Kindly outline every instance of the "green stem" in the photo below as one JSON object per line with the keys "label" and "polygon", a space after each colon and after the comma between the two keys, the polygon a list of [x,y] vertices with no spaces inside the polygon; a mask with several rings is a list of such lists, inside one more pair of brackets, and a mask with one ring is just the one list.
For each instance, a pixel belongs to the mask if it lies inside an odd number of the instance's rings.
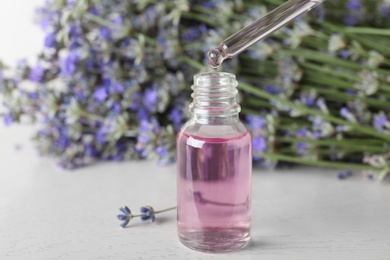
{"label": "green stem", "polygon": [[283,137],[279,137],[276,141],[291,143],[307,143],[324,146],[331,146],[338,147],[349,148],[348,150],[356,149],[355,150],[357,151],[366,152],[381,153],[385,153],[390,149],[382,147],[365,145],[363,140],[347,140],[349,141],[343,140],[323,140],[305,139],[289,138]]}
{"label": "green stem", "polygon": [[[309,74],[313,72],[317,74],[316,78],[320,77],[323,79],[330,78],[335,76],[341,78],[352,81],[352,82],[348,84],[349,85],[352,85],[353,82],[362,82],[362,78],[356,77],[355,73],[354,73],[350,71],[339,71],[332,69],[328,67],[322,66],[317,65],[306,62],[299,62],[299,65],[307,69],[307,74]],[[385,84],[379,84],[379,89],[390,93],[390,86]],[[323,73],[324,74],[328,74],[332,77],[324,77]],[[347,84],[343,84],[343,86],[347,86],[347,85]],[[341,82],[340,80],[337,82]],[[319,72],[321,75],[318,74]]]}
{"label": "green stem", "polygon": [[103,26],[111,28],[116,27],[118,26],[100,17],[87,12],[87,13],[84,14],[84,17],[93,22]]}
{"label": "green stem", "polygon": [[315,110],[309,108],[300,104],[298,104],[270,94],[260,89],[255,88],[255,87],[245,83],[240,83],[239,85],[241,89],[260,97],[265,98],[269,100],[273,100],[302,112],[312,115],[318,116],[328,121],[341,125],[345,125],[350,127],[358,132],[374,136],[387,141],[390,141],[390,136],[378,132],[371,127],[363,126],[340,119],[328,114]]}
{"label": "green stem", "polygon": [[[270,108],[274,107],[267,101],[269,100],[264,100],[248,99],[249,100],[244,99],[242,103],[242,105],[251,105],[256,106],[262,108]],[[259,112],[257,111],[253,114],[257,114]]]}
{"label": "green stem", "polygon": [[334,65],[347,68],[358,70],[360,70],[364,68],[363,66],[357,63],[351,62],[341,59],[340,58],[321,53],[317,51],[299,48],[292,50],[281,50],[281,53],[284,53],[290,56],[294,56],[300,58],[304,58],[308,60],[311,60],[330,65]]}
{"label": "green stem", "polygon": [[376,99],[375,98],[361,97],[355,95],[351,95],[338,91],[327,88],[321,88],[308,85],[299,85],[304,89],[312,89],[316,91],[319,94],[327,97],[326,100],[345,102],[356,100],[360,100],[368,104],[372,107],[383,109],[390,107],[390,106],[389,102]]}
{"label": "green stem", "polygon": [[155,214],[161,213],[173,210],[177,208],[177,206],[173,206],[175,207],[171,207],[163,210],[155,211]]}
{"label": "green stem", "polygon": [[309,70],[311,71],[322,72],[320,73],[330,74],[334,77],[335,76],[348,80],[355,81],[362,81],[354,75],[354,73],[351,73],[351,71],[346,71],[334,70],[336,69],[330,67],[317,65],[309,62],[298,62],[298,64],[304,68]]}
{"label": "green stem", "polygon": [[388,71],[384,69],[376,68],[370,68],[364,65],[354,62],[341,59],[341,58],[318,52],[319,51],[305,49],[301,48],[299,48],[292,50],[281,50],[280,52],[290,56],[293,56],[299,58],[303,58],[321,63],[324,63],[328,65],[333,65],[356,70],[360,71],[364,69],[369,69],[370,71],[374,71],[381,75],[386,77],[388,75]]}
{"label": "green stem", "polygon": [[182,17],[189,19],[193,19],[200,22],[204,23],[211,26],[220,26],[211,20],[209,15],[197,14],[196,13],[184,12],[186,13],[182,13]]}
{"label": "green stem", "polygon": [[[364,35],[356,35],[356,33],[352,33],[351,31],[346,30],[342,27],[333,25],[334,24],[324,21],[326,22],[321,23],[321,26],[333,32],[340,33],[344,33],[347,37],[348,35],[351,40],[355,40],[367,47],[371,48],[380,52],[390,54],[390,50],[387,46],[390,44],[378,44],[378,41],[370,39],[367,35],[363,36]],[[375,28],[370,28],[373,29]]]}
{"label": "green stem", "polygon": [[314,160],[291,156],[278,154],[268,153],[262,154],[254,152],[259,156],[274,160],[278,160],[295,163],[308,165],[317,166],[336,168],[355,170],[383,170],[380,168],[378,168],[368,165],[353,163],[332,162],[328,161]]}
{"label": "green stem", "polygon": [[377,35],[382,36],[390,36],[390,30],[388,29],[384,29],[368,27],[345,27],[340,29],[342,30],[342,31],[347,33],[354,34]]}
{"label": "green stem", "polygon": [[200,70],[204,70],[205,68],[205,66],[198,62],[199,61],[194,60],[189,57],[185,56],[182,56],[181,58],[183,62],[184,62],[196,69]]}

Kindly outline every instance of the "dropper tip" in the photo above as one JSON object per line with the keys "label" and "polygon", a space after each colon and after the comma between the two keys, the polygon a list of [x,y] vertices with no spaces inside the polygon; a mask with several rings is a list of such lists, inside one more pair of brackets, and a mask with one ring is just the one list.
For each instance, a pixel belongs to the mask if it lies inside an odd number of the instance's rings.
{"label": "dropper tip", "polygon": [[207,55],[208,57],[208,63],[211,68],[215,69],[219,68],[223,61],[223,57],[221,53],[218,49],[212,49],[214,50],[210,50]]}

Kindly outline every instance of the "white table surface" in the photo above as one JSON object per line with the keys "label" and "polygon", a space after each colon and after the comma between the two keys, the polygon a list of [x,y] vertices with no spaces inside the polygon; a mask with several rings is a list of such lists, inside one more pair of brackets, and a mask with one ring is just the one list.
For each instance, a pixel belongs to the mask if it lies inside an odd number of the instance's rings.
{"label": "white table surface", "polygon": [[[159,210],[174,205],[176,198],[176,187],[175,166],[159,167],[150,162],[105,163],[75,171],[64,171],[57,167],[53,159],[40,158],[29,143],[26,129],[18,127],[8,129],[0,128],[0,259],[200,259],[365,259],[390,259],[390,185],[366,180],[359,175],[343,181],[337,180],[335,170],[304,168],[271,172],[255,170],[253,174],[253,218],[252,239],[249,247],[239,252],[227,254],[206,254],[193,251],[181,245],[177,238],[175,212],[168,212],[157,216],[156,223],[142,222],[138,219],[133,219],[129,227],[124,229],[119,228],[120,221],[116,219],[120,206],[126,204],[134,211],[138,211],[139,206],[148,204]],[[15,150],[15,144],[21,144],[21,150]]]}

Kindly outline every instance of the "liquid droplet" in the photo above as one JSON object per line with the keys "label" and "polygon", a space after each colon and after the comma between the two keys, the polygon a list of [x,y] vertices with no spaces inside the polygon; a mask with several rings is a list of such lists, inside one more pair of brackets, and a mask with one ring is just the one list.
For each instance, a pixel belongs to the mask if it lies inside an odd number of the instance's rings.
{"label": "liquid droplet", "polygon": [[215,69],[219,68],[222,63],[224,59],[221,53],[218,49],[214,49],[208,52],[208,62],[210,67],[214,69]]}

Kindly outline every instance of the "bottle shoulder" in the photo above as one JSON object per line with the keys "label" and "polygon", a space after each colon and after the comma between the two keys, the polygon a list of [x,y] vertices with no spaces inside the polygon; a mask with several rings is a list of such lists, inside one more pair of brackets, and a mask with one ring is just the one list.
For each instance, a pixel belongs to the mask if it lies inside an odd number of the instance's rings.
{"label": "bottle shoulder", "polygon": [[178,136],[180,137],[181,133],[187,136],[195,136],[201,138],[223,138],[221,139],[230,138],[235,138],[246,135],[248,131],[244,124],[238,119],[230,122],[226,122],[219,124],[214,123],[212,124],[208,124],[200,123],[195,120],[191,120],[186,123],[181,129]]}

